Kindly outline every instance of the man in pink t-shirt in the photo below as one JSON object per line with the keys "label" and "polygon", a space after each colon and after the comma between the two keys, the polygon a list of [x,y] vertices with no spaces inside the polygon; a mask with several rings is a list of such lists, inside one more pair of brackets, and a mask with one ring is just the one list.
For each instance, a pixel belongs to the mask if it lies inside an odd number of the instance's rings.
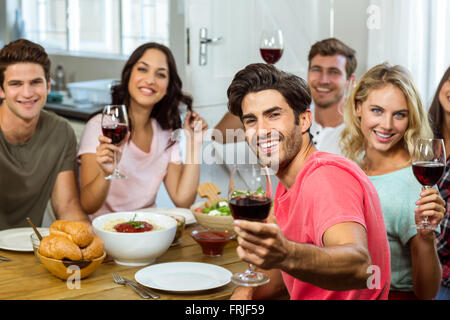
{"label": "man in pink t-shirt", "polygon": [[317,151],[311,142],[309,131],[312,119],[309,109],[311,98],[307,84],[301,78],[277,70],[274,66],[263,64],[252,64],[237,73],[228,90],[229,111],[240,118],[245,128],[247,142],[257,155],[261,163],[274,169],[280,181],[275,196],[274,215],[269,217],[267,224],[236,219],[235,226],[239,243],[237,251],[241,259],[258,267],[270,277],[270,283],[257,287],[238,287],[233,294],[232,299],[252,299],[273,298],[287,290],[292,299],[387,299],[390,282],[390,253],[382,211],[376,190],[364,172],[354,163],[340,156]]}

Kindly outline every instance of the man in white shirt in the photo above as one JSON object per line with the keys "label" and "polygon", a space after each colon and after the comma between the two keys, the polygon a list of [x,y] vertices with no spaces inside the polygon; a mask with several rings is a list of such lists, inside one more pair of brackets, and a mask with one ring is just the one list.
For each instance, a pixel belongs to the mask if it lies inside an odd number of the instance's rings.
{"label": "man in white shirt", "polygon": [[355,51],[337,39],[333,38],[329,38],[315,43],[311,48],[308,57],[309,64],[308,71],[308,82],[313,101],[311,108],[313,115],[313,119],[310,131],[314,145],[318,150],[342,155],[339,145],[340,135],[344,127],[343,118],[343,110],[345,102],[351,90],[355,81],[355,77],[354,73],[357,63],[355,55]]}
{"label": "man in white shirt", "polygon": [[[355,80],[354,72],[357,65],[355,51],[337,39],[333,38],[329,38],[315,43],[311,48],[308,57],[309,64],[308,71],[308,83],[313,102],[311,106],[311,110],[313,114],[313,120],[310,131],[314,145],[318,150],[342,155],[339,145],[340,134],[344,127],[343,118],[343,109],[345,101],[350,92],[353,87]],[[237,117],[228,112],[214,128],[222,133],[222,137],[226,137],[226,130],[243,128],[241,120]],[[236,142],[236,139],[224,139],[222,143],[227,143]]]}

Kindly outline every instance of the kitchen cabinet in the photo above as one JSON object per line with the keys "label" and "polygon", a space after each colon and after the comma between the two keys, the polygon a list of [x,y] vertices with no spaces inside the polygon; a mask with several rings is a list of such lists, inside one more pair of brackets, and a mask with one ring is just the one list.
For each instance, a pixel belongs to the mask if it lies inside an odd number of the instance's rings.
{"label": "kitchen cabinet", "polygon": [[47,103],[44,108],[45,110],[54,112],[59,115],[67,118],[74,119],[86,122],[90,117],[93,114],[103,109],[104,105],[87,105],[83,107],[80,107],[74,104],[54,103]]}

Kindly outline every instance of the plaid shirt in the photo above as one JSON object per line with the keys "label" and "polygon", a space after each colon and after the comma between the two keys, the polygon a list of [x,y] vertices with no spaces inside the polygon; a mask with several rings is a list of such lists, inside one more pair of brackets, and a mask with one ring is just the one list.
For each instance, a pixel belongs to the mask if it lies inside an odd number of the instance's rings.
{"label": "plaid shirt", "polygon": [[437,240],[437,249],[442,266],[442,274],[443,272],[442,285],[450,288],[450,198],[449,200],[450,192],[450,156],[447,160],[447,164],[445,170],[445,172],[443,176],[437,184],[440,194],[443,199],[447,204],[447,211],[444,217],[441,222],[441,232]]}

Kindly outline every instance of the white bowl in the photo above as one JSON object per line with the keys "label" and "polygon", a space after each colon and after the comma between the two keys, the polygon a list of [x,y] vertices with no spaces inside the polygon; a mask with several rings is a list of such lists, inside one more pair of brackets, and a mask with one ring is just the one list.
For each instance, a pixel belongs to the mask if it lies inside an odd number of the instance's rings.
{"label": "white bowl", "polygon": [[[95,233],[103,239],[106,251],[118,264],[130,266],[142,266],[151,264],[168,250],[174,238],[176,232],[177,224],[176,220],[168,216],[164,215],[147,212],[119,212],[102,215],[94,219],[92,223]],[[135,221],[138,221],[150,219],[153,224],[163,228],[162,230],[156,230],[148,232],[136,233],[122,233],[103,230],[103,226],[111,221],[119,218],[123,218],[127,221],[131,220],[136,214]]]}

